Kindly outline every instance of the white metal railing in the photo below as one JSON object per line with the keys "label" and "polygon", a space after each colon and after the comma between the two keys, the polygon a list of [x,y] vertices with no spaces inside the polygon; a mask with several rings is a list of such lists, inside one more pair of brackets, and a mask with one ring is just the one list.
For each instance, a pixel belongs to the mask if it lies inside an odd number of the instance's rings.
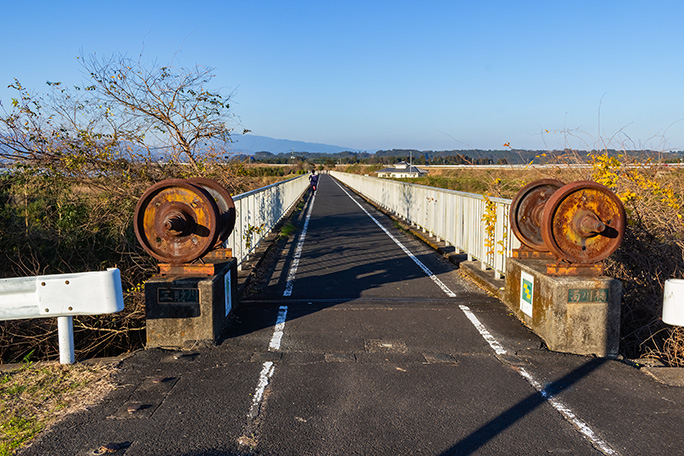
{"label": "white metal railing", "polygon": [[73,316],[110,314],[124,310],[123,294],[119,269],[113,268],[105,271],[101,271],[0,279],[0,321],[39,318],[57,318],[60,359],[61,364],[71,364],[75,362],[75,355],[73,331]]}
{"label": "white metal railing", "polygon": [[236,222],[234,230],[224,243],[224,247],[231,248],[233,257],[237,259],[237,266],[240,271],[242,264],[259,245],[262,240],[270,231],[299,200],[308,187],[309,183],[307,175],[303,175],[238,195],[233,197],[236,210]]}
{"label": "white metal railing", "polygon": [[[425,186],[392,180],[346,173],[331,171],[331,175],[386,210],[453,246],[468,255],[469,260],[476,259],[480,261],[483,270],[487,268],[493,269],[496,278],[500,278],[506,272],[506,258],[510,256],[512,249],[520,247],[520,243],[509,227],[509,212],[511,200]],[[488,237],[486,233],[487,223],[484,219],[487,208],[487,200],[494,204],[491,220],[494,225],[493,236]]]}
{"label": "white metal railing", "polygon": [[[120,274],[118,268],[105,271],[16,278],[0,279],[0,321],[6,320],[54,317],[58,319],[60,354],[60,363],[70,364],[75,361],[72,317],[78,315],[98,315],[122,311],[124,306]],[[231,248],[240,268],[242,263],[270,231],[299,200],[310,184],[306,174],[232,197],[236,207],[236,222],[234,230],[223,245]]]}

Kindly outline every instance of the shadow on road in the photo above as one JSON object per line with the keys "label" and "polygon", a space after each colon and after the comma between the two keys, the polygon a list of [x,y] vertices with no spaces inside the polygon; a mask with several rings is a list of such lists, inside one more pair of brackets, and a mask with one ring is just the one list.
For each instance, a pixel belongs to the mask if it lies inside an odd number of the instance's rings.
{"label": "shadow on road", "polygon": [[607,362],[606,358],[595,358],[582,365],[561,378],[545,386],[544,391],[534,393],[495,418],[472,433],[445,452],[440,456],[468,455],[472,454],[508,428],[547,401],[549,397],[556,396],[583,378],[587,376]]}
{"label": "shadow on road", "polygon": [[[408,302],[430,299],[448,299],[413,261],[400,249],[345,195],[338,191],[332,194],[323,194],[337,189],[330,183],[330,189],[322,187],[317,198],[298,267],[293,294],[290,298],[282,296],[295,255],[298,236],[286,246],[281,256],[284,260],[277,264],[272,264],[271,269],[267,274],[269,282],[258,291],[246,297],[236,310],[235,317],[239,323],[231,325],[218,343],[272,327],[275,322],[279,306],[289,306],[288,320],[299,318],[327,308],[357,300],[371,299],[378,300],[391,298]],[[437,277],[453,272],[453,265],[435,260],[434,252],[415,252],[415,257],[430,268]],[[293,224],[298,227],[300,236],[306,213],[311,203],[310,197],[303,210],[294,217]],[[459,300],[468,299],[470,293],[459,292]]]}

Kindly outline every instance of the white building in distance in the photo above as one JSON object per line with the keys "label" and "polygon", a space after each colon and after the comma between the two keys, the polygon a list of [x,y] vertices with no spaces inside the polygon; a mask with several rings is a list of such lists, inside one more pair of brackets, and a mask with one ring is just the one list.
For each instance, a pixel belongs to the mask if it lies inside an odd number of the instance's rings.
{"label": "white building in distance", "polygon": [[428,171],[418,168],[403,161],[396,164],[392,167],[385,168],[378,171],[378,177],[405,178],[409,178],[420,177],[428,174]]}

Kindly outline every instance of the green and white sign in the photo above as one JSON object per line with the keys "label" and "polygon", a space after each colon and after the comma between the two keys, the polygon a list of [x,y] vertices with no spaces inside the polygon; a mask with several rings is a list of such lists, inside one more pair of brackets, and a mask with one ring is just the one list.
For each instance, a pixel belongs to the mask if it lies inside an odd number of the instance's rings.
{"label": "green and white sign", "polygon": [[531,274],[521,271],[520,296],[520,307],[521,311],[532,318],[533,303],[534,289],[534,278]]}

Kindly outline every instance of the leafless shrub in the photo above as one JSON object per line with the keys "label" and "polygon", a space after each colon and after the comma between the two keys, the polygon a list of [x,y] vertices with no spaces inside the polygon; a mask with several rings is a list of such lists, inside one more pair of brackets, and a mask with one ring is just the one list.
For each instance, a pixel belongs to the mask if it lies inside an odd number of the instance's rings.
{"label": "leafless shrub", "polygon": [[539,178],[552,177],[567,182],[583,179],[593,180],[608,186],[620,197],[625,205],[628,222],[624,240],[620,247],[606,262],[606,274],[621,280],[623,284],[623,294],[621,318],[621,351],[627,358],[653,357],[673,366],[684,365],[682,329],[668,327],[661,320],[664,281],[669,278],[682,278],[684,274],[684,225],[682,221],[682,200],[684,196],[683,171],[666,163],[620,154],[609,154],[605,151],[595,151],[587,156],[591,168],[560,165],[557,169],[539,168]]}
{"label": "leafless shrub", "polygon": [[[198,67],[187,70],[164,66],[149,66],[121,57],[101,60],[90,57],[80,59],[94,84],[83,87],[70,87],[58,82],[49,82],[50,91],[46,96],[31,92],[15,80],[11,86],[17,92],[8,110],[0,112],[0,277],[8,277],[77,272],[118,267],[122,274],[126,311],[110,316],[76,318],[74,322],[78,357],[107,356],[140,347],[144,337],[143,283],[156,271],[156,265],[138,244],[132,229],[133,212],[138,199],[151,184],[163,179],[197,176],[215,178],[234,194],[260,187],[264,180],[240,171],[242,164],[226,163],[226,142],[230,140],[229,98],[206,88],[212,77],[211,70]],[[55,320],[0,321],[0,355],[3,362],[17,361],[29,356],[33,359],[54,359],[57,353]]]}
{"label": "leafless shrub", "polygon": [[608,186],[623,200],[627,213],[628,223],[623,244],[606,262],[606,274],[621,280],[623,284],[623,294],[621,320],[621,352],[628,358],[652,357],[674,366],[684,365],[684,329],[667,327],[661,320],[664,281],[669,278],[684,278],[684,229],[682,208],[684,203],[684,169],[670,165],[653,157],[649,160],[641,156],[631,156],[625,152],[609,152],[605,150],[588,152],[566,150],[557,152],[550,152],[539,158],[555,166],[538,166],[534,163],[522,168],[505,168],[468,167],[455,169],[431,169],[429,176],[410,180],[421,184],[512,199],[522,186],[537,179],[554,178],[567,183],[582,180],[593,180]]}

